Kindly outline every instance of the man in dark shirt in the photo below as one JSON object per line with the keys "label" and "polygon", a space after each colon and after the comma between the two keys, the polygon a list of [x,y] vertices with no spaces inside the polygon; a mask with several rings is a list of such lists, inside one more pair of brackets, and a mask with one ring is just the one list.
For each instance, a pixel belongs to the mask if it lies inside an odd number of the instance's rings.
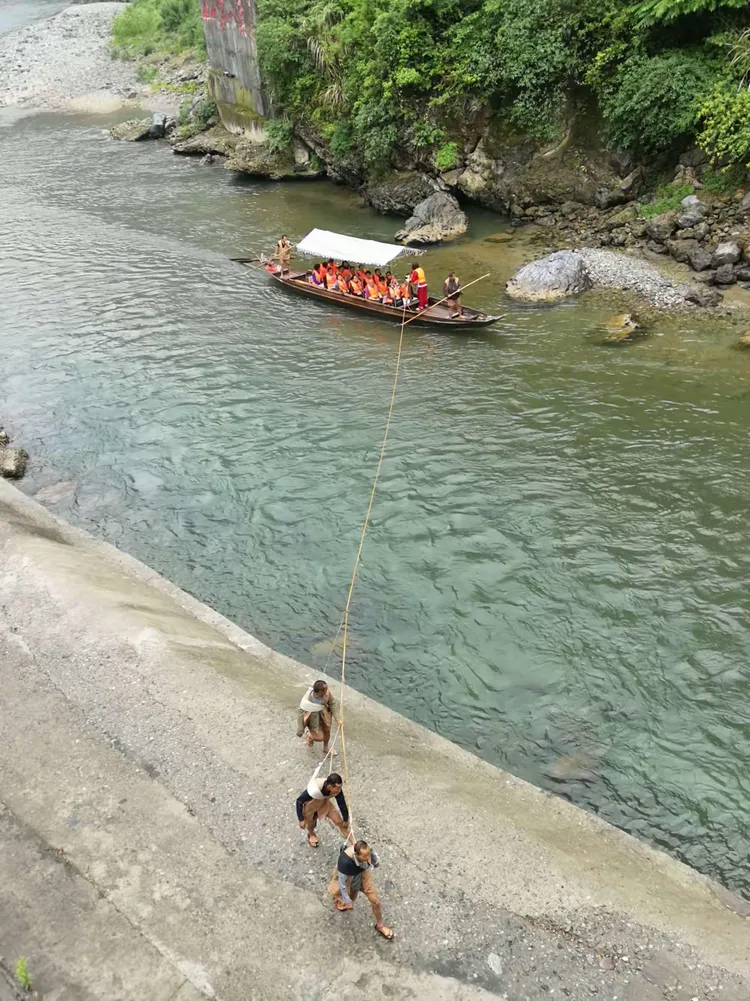
{"label": "man in dark shirt", "polygon": [[382,909],[371,872],[381,864],[378,856],[365,841],[361,840],[342,849],[328,888],[330,894],[334,899],[336,910],[343,911],[351,910],[360,890],[369,900],[375,919],[375,929],[387,940],[393,939],[393,930],[384,924],[382,918]]}
{"label": "man in dark shirt", "polygon": [[318,819],[328,819],[340,832],[344,839],[349,838],[349,814],[346,800],[343,793],[341,775],[332,772],[326,779],[316,777],[311,780],[306,789],[296,800],[296,811],[300,828],[307,831],[308,844],[312,847],[318,847],[319,842],[315,830]]}

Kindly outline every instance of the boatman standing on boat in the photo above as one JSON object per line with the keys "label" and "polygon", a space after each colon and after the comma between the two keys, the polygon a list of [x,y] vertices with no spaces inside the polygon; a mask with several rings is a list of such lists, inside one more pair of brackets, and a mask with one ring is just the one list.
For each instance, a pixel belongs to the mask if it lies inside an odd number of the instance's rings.
{"label": "boatman standing on boat", "polygon": [[462,309],[460,303],[461,292],[459,280],[451,270],[444,283],[444,294],[448,301],[448,307],[456,311],[452,314],[452,318],[460,318],[462,315]]}
{"label": "boatman standing on boat", "polygon": [[293,245],[288,239],[286,235],[282,235],[275,248],[274,255],[274,259],[279,265],[279,272],[283,277],[284,271],[289,271],[289,266]]}
{"label": "boatman standing on boat", "polygon": [[426,309],[428,305],[428,290],[425,273],[423,269],[415,264],[411,264],[411,274],[409,280],[413,288],[416,289],[418,304],[419,311]]}
{"label": "boatman standing on boat", "polygon": [[337,718],[337,709],[335,700],[325,680],[318,680],[307,691],[300,702],[298,714],[297,736],[301,738],[307,729],[306,742],[310,747],[317,742],[322,742],[324,757],[328,752],[332,720],[336,720],[337,726],[342,724]]}

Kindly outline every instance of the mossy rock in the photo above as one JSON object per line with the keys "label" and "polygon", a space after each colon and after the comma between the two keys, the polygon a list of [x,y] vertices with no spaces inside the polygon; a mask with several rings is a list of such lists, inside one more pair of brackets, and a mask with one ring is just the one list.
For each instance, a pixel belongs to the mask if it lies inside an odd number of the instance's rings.
{"label": "mossy rock", "polygon": [[129,120],[113,127],[110,131],[110,136],[115,139],[128,142],[135,142],[144,140],[149,138],[149,133],[152,122],[152,118],[147,118],[140,120]]}
{"label": "mossy rock", "polygon": [[601,342],[606,345],[615,345],[632,342],[635,337],[641,337],[645,335],[640,323],[635,319],[631,313],[614,314],[605,320],[605,333]]}

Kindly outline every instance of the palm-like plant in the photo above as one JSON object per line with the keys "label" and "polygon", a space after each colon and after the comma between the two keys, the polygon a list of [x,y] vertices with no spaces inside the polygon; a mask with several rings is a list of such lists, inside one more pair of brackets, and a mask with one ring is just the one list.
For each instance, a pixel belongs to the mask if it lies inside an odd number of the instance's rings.
{"label": "palm-like plant", "polygon": [[301,25],[308,49],[312,57],[316,69],[328,85],[323,94],[323,101],[334,106],[340,106],[344,101],[341,74],[341,59],[344,54],[343,47],[333,30],[334,26],[344,19],[345,13],[338,4],[330,1],[314,7],[303,20]]}

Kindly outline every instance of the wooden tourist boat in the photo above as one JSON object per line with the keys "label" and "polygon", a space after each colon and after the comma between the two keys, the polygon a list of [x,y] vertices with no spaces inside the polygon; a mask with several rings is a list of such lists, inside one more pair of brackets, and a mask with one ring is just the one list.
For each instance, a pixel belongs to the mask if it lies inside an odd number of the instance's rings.
{"label": "wooden tourist boat", "polygon": [[[357,264],[367,264],[383,268],[401,255],[415,256],[423,252],[413,248],[359,239],[315,229],[296,246],[296,253],[322,260],[332,259]],[[405,319],[403,308],[324,288],[311,284],[308,280],[311,270],[290,269],[280,274],[275,264],[267,261],[265,269],[272,279],[283,287],[305,295],[383,318],[399,324]],[[462,317],[456,319],[453,307],[433,296],[429,298],[427,308],[421,311],[415,308],[406,310],[406,320],[411,323],[446,328],[457,331],[489,326],[502,318],[462,305]],[[239,263],[250,264],[253,259],[236,259]]]}

